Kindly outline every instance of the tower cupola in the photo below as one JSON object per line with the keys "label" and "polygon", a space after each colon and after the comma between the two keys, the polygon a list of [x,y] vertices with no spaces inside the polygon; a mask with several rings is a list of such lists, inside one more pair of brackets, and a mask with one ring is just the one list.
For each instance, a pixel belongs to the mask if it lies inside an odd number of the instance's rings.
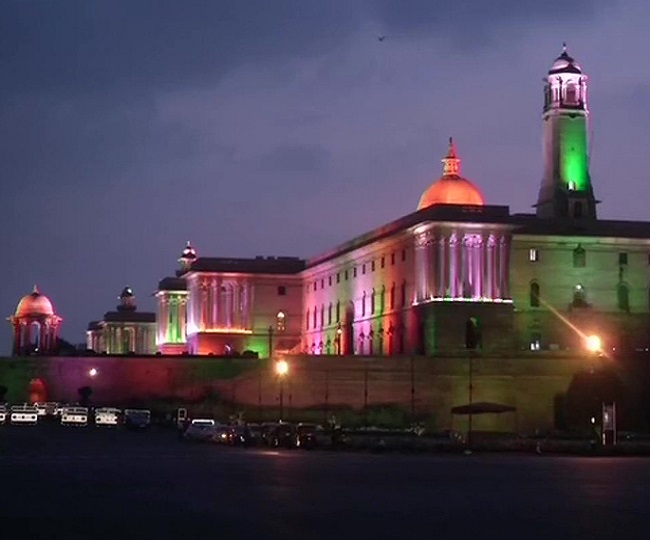
{"label": "tower cupola", "polygon": [[136,311],[137,307],[135,301],[135,297],[132,289],[128,286],[123,289],[118,298],[120,302],[117,307],[117,310],[121,312],[131,312]]}
{"label": "tower cupola", "polygon": [[589,168],[589,159],[587,83],[588,79],[581,67],[568,52],[564,43],[562,52],[554,61],[544,80],[543,133],[544,172],[536,205],[538,218],[590,220],[596,219],[596,201],[593,192]]}
{"label": "tower cupola", "polygon": [[178,261],[180,264],[182,271],[186,271],[190,269],[191,266],[197,258],[197,253],[195,248],[191,244],[188,240],[186,244]]}

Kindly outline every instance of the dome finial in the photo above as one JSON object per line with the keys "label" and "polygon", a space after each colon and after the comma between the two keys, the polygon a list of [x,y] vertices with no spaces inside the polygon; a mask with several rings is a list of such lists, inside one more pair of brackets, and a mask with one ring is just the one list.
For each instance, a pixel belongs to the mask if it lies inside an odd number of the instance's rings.
{"label": "dome finial", "polygon": [[30,294],[39,295],[40,295],[40,291],[38,290],[38,286],[35,284],[34,284],[32,293]]}
{"label": "dome finial", "polygon": [[461,160],[457,156],[456,148],[454,142],[453,137],[450,137],[448,151],[446,157],[442,160],[443,164],[443,176],[460,176],[460,164]]}
{"label": "dome finial", "polygon": [[562,51],[563,53],[567,53],[567,44],[568,43],[564,42],[562,44],[563,49]]}

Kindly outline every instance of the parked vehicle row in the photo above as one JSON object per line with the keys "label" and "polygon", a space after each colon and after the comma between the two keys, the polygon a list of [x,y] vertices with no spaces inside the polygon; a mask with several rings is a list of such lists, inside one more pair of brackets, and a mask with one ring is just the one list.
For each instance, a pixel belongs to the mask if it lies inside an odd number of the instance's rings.
{"label": "parked vehicle row", "polygon": [[30,404],[25,403],[9,405],[0,403],[0,425],[8,423],[12,425],[36,425],[40,422],[48,421],[56,421],[63,426],[86,426],[93,423],[97,426],[114,426],[123,425],[128,428],[135,429],[141,429],[149,427],[151,423],[151,412],[147,409],[121,409],[110,407],[91,408],[78,405],[61,405],[57,403],[44,403]]}
{"label": "parked vehicle row", "polygon": [[259,424],[231,425],[219,424],[211,419],[203,419],[197,418],[188,423],[182,434],[183,440],[198,442],[209,442],[222,445],[235,446],[258,446],[276,448],[311,448],[332,446],[332,433],[327,431],[322,426],[307,423],[293,424],[284,422]]}

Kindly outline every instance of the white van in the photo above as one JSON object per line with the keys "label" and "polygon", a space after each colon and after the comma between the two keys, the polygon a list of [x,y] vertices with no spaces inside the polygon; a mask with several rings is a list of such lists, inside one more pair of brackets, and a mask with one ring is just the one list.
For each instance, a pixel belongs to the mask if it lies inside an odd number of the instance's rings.
{"label": "white van", "polygon": [[61,414],[61,425],[72,426],[86,426],[88,422],[88,408],[86,407],[74,406],[76,407],[63,407]]}
{"label": "white van", "polygon": [[18,405],[13,405],[10,410],[10,423],[13,425],[36,425],[38,422],[38,409],[35,405],[25,404]]}
{"label": "white van", "polygon": [[106,408],[97,408],[95,411],[95,415],[94,417],[96,426],[117,426],[119,423],[120,413],[121,415],[121,410],[116,408],[104,407]]}

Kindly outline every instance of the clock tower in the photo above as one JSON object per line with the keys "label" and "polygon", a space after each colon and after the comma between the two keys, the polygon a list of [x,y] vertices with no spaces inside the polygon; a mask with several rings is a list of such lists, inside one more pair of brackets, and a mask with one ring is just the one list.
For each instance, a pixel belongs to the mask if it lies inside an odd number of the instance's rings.
{"label": "clock tower", "polygon": [[568,53],[565,45],[561,54],[555,61],[545,78],[543,118],[544,173],[536,206],[537,217],[551,219],[596,220],[596,203],[594,196],[589,169],[588,110],[587,101],[587,77],[577,63]]}

